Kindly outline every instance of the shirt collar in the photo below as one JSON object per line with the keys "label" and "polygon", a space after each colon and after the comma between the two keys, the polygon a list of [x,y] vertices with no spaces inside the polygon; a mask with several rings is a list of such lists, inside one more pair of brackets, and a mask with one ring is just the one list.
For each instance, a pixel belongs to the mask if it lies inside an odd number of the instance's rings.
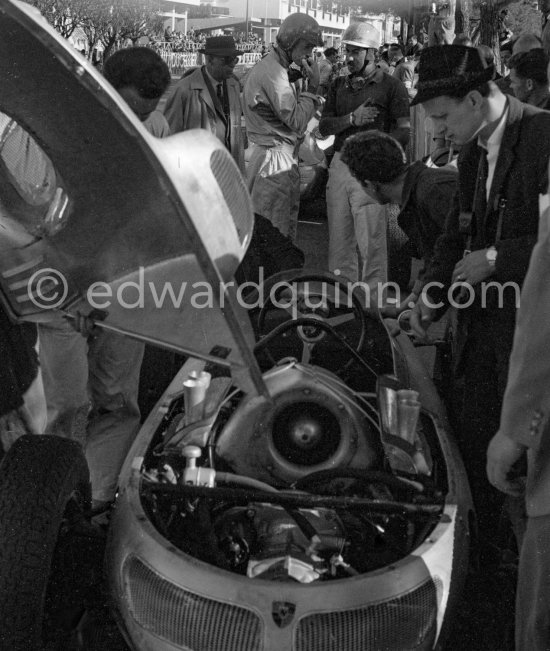
{"label": "shirt collar", "polygon": [[363,77],[365,85],[372,83],[379,83],[382,79],[385,73],[379,68],[375,68],[373,72],[369,76],[365,77],[362,72],[360,75],[347,75],[350,79],[354,77]]}
{"label": "shirt collar", "polygon": [[221,82],[213,78],[213,77],[209,72],[206,66],[205,68],[205,72],[214,88],[215,90],[219,84],[223,84],[223,81],[221,81]]}
{"label": "shirt collar", "polygon": [[477,141],[479,146],[486,150],[500,147],[506,126],[509,109],[507,104],[495,129],[485,142],[479,135]]}

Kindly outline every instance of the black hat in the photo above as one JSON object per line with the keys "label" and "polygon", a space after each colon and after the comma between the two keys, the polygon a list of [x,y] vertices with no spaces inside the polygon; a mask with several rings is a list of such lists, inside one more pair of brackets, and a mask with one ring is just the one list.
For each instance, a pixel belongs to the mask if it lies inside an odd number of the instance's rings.
{"label": "black hat", "polygon": [[207,37],[204,48],[197,50],[201,53],[216,56],[239,56],[245,53],[237,49],[234,37],[225,35],[223,36]]}
{"label": "black hat", "polygon": [[421,51],[418,67],[419,79],[416,86],[418,93],[410,104],[412,106],[443,95],[449,95],[456,96],[458,91],[468,92],[493,78],[494,66],[486,66],[477,48],[460,45],[442,45],[425,48]]}

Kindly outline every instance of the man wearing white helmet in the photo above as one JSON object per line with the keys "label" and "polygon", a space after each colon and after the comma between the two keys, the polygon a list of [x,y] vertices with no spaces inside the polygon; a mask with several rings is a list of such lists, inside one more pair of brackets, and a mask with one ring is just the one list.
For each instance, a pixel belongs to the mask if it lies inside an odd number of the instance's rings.
{"label": "man wearing white helmet", "polygon": [[[363,22],[350,25],[343,34],[342,43],[345,47],[346,62],[350,75],[336,78],[329,89],[327,101],[319,127],[323,135],[336,134],[334,146],[335,154],[330,167],[327,188],[327,207],[329,231],[329,269],[354,281],[360,280],[368,285],[371,299],[376,295],[378,284],[387,281],[387,254],[386,237],[387,207],[379,204],[366,193],[341,160],[340,151],[347,137],[358,132],[375,129],[391,134],[405,147],[408,141],[410,128],[409,101],[407,91],[403,83],[382,71],[376,64],[375,56],[380,43],[379,33],[372,25]],[[358,268],[357,247],[363,263],[361,277]]]}
{"label": "man wearing white helmet", "polygon": [[[308,123],[323,100],[316,94],[319,81],[318,63],[308,61],[314,46],[322,45],[321,30],[316,20],[304,13],[295,13],[284,19],[277,36],[277,42],[271,51],[252,68],[245,83],[243,98],[243,107],[248,138],[253,147],[247,173],[249,187],[256,212],[267,218],[285,235],[295,240],[300,192],[297,152],[301,138],[305,133]],[[304,71],[309,81],[308,92],[298,93],[293,83],[292,72],[288,70],[294,62],[298,79]]]}

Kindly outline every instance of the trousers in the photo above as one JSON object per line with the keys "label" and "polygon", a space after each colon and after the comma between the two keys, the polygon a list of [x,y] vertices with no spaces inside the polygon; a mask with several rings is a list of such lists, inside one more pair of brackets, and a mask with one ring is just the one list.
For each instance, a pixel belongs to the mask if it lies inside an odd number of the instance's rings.
{"label": "trousers", "polygon": [[517,651],[550,651],[550,515],[536,517],[528,518],[520,555],[516,604],[515,631]]}
{"label": "trousers", "polygon": [[[331,162],[326,192],[329,235],[329,271],[343,276],[354,282],[359,280],[368,285],[371,298],[378,294],[379,284],[387,283],[387,207],[379,204],[367,194],[360,184],[351,174],[348,168],[341,160],[340,152],[336,152]],[[362,260],[362,269],[360,278],[357,248]]]}
{"label": "trousers", "polygon": [[517,540],[521,541],[524,525],[524,509],[520,498],[506,497],[489,483],[486,472],[486,454],[489,441],[498,429],[501,408],[508,375],[509,360],[513,342],[514,314],[507,311],[490,311],[472,307],[472,313],[463,352],[461,368],[464,375],[464,389],[461,419],[458,435],[458,442],[468,476],[476,510],[482,556],[490,553],[489,545],[506,547],[507,519]]}
{"label": "trousers", "polygon": [[270,220],[273,225],[284,235],[290,238],[294,242],[296,237],[300,198],[300,178],[298,164],[292,145],[279,145],[271,147],[260,146],[255,143],[247,170],[248,187],[250,191],[255,212]]}
{"label": "trousers", "polygon": [[92,487],[92,498],[97,501],[111,501],[115,495],[119,472],[140,425],[140,414],[138,403],[139,376],[144,350],[144,344],[119,334],[99,329],[98,334],[85,338],[60,316],[56,316],[52,321],[39,325],[39,353],[43,376],[48,418],[47,433],[72,438],[76,437],[79,422],[87,420],[84,447],[89,467]]}

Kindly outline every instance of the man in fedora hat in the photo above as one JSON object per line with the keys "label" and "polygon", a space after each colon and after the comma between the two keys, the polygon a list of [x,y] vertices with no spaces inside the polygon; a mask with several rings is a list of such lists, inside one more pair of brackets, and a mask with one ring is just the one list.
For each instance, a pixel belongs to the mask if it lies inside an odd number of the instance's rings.
{"label": "man in fedora hat", "polygon": [[245,169],[244,164],[244,149],[241,125],[242,110],[239,84],[233,75],[234,68],[242,52],[236,49],[236,45],[232,36],[207,37],[205,47],[199,51],[206,56],[206,64],[183,77],[176,85],[166,103],[164,113],[173,133],[196,128],[207,129],[224,143],[243,173]]}
{"label": "man in fedora hat", "polygon": [[[485,471],[486,450],[491,435],[496,431],[507,377],[519,294],[537,236],[539,221],[539,198],[547,189],[547,171],[550,152],[550,114],[502,93],[492,79],[495,71],[482,60],[477,49],[458,45],[446,45],[425,49],[420,56],[418,92],[412,104],[422,104],[427,115],[452,143],[460,146],[458,190],[443,233],[436,243],[434,256],[424,279],[433,286],[424,290],[413,311],[410,325],[422,335],[436,315],[436,308],[451,303],[457,305],[463,335],[458,364],[464,375],[464,397],[460,442],[476,506],[483,553],[494,549],[495,533],[503,497],[488,483]],[[451,283],[461,283],[461,300],[449,288]]]}

